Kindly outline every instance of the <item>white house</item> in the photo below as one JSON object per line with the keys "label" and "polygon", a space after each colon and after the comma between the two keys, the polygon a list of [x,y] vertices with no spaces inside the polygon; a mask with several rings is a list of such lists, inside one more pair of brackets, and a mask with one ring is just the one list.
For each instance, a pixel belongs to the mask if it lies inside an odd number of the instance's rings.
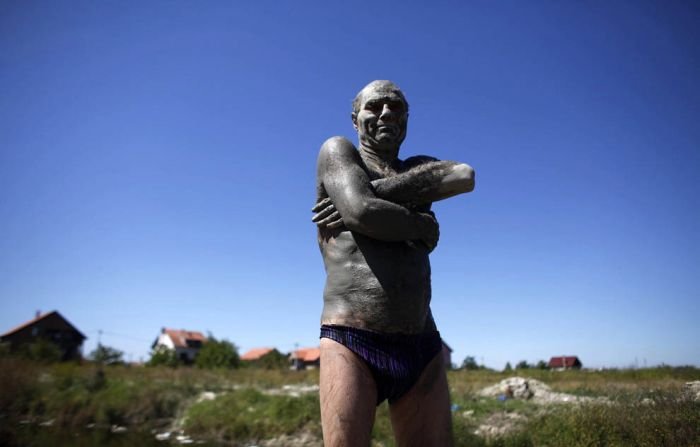
{"label": "white house", "polygon": [[152,349],[156,349],[161,346],[175,351],[178,358],[184,362],[189,363],[193,362],[199,351],[207,339],[201,332],[163,328],[161,332],[152,345]]}

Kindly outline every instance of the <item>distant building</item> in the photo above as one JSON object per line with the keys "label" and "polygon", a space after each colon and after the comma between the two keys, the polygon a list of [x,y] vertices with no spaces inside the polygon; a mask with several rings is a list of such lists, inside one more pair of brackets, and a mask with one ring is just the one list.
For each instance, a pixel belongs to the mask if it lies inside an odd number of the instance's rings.
{"label": "distant building", "polygon": [[45,314],[36,313],[35,318],[5,333],[0,336],[0,342],[9,344],[11,350],[15,351],[23,346],[42,340],[48,341],[56,345],[61,351],[63,360],[73,360],[82,358],[81,350],[83,341],[87,338],[82,333],[57,311],[53,311]]}
{"label": "distant building", "polygon": [[292,369],[301,370],[309,368],[310,369],[319,367],[320,361],[320,349],[317,347],[311,347],[309,348],[305,348],[294,350],[290,356],[290,361]]}
{"label": "distant building", "polygon": [[270,369],[284,369],[288,364],[289,355],[282,353],[275,348],[267,347],[263,347],[261,348],[254,348],[243,354],[240,358],[246,364],[255,367]]}
{"label": "distant building", "polygon": [[259,348],[254,348],[241,355],[240,359],[243,361],[255,361],[259,360],[265,356],[277,353],[280,354],[275,348],[267,347],[263,347]]}
{"label": "distant building", "polygon": [[443,340],[442,343],[442,352],[444,363],[447,369],[450,369],[452,366],[452,361],[451,356],[453,351],[451,347]]}
{"label": "distant building", "polygon": [[150,348],[155,350],[162,346],[175,351],[178,358],[185,363],[193,363],[200,350],[207,339],[201,332],[193,331],[162,328],[161,332]]}
{"label": "distant building", "polygon": [[558,357],[551,357],[548,364],[548,368],[556,370],[581,369],[583,365],[577,356],[560,356]]}

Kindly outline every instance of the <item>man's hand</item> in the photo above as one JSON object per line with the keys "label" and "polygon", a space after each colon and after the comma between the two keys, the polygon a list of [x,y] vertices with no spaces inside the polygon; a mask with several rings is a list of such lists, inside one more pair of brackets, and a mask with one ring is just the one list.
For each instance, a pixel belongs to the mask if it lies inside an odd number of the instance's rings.
{"label": "man's hand", "polygon": [[425,245],[429,252],[432,252],[436,247],[438,243],[439,237],[439,225],[437,220],[433,212],[429,211],[430,212],[423,212],[417,213],[426,219],[426,229],[425,234],[420,241]]}
{"label": "man's hand", "polygon": [[344,224],[342,218],[332,202],[330,198],[325,198],[319,202],[312,208],[312,212],[316,213],[312,218],[312,222],[316,223],[321,228],[327,228],[332,229],[341,227]]}
{"label": "man's hand", "polygon": [[[342,218],[329,197],[318,202],[312,209],[312,212],[316,213],[311,219],[318,227],[323,228],[334,229],[343,226],[343,222]],[[439,225],[432,210],[427,212],[422,212],[416,213],[423,218],[424,226],[423,236],[419,241],[431,252],[436,248],[439,238]]]}

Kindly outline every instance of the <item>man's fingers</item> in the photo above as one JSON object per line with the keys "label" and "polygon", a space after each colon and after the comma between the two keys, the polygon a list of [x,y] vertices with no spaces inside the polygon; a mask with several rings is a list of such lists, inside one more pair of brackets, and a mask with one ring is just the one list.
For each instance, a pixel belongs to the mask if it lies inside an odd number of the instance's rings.
{"label": "man's fingers", "polygon": [[340,215],[336,210],[335,212],[334,212],[330,215],[322,220],[316,222],[318,226],[325,227],[329,227],[331,223],[334,223],[339,220],[342,222]]}
{"label": "man's fingers", "polygon": [[325,198],[319,202],[313,207],[311,211],[315,213],[317,213],[321,210],[328,206],[330,204],[332,204],[330,198]]}
{"label": "man's fingers", "polygon": [[336,209],[335,208],[331,203],[330,205],[323,209],[317,214],[312,217],[312,222],[319,223],[320,220],[324,219],[333,213],[337,213]]}
{"label": "man's fingers", "polygon": [[332,222],[328,224],[327,225],[326,227],[330,229],[335,229],[341,227],[344,223],[342,219],[338,219],[337,221]]}

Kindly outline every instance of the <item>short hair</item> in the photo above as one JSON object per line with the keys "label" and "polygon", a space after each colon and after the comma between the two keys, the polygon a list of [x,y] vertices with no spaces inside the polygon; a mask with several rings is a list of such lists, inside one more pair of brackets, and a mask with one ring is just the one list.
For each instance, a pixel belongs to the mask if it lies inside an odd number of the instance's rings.
{"label": "short hair", "polygon": [[391,81],[385,80],[376,80],[371,82],[361,89],[356,96],[352,102],[353,114],[357,114],[359,111],[361,105],[363,93],[370,88],[374,88],[381,91],[388,91],[397,94],[402,100],[404,104],[407,112],[408,111],[409,105],[402,91],[396,84]]}

